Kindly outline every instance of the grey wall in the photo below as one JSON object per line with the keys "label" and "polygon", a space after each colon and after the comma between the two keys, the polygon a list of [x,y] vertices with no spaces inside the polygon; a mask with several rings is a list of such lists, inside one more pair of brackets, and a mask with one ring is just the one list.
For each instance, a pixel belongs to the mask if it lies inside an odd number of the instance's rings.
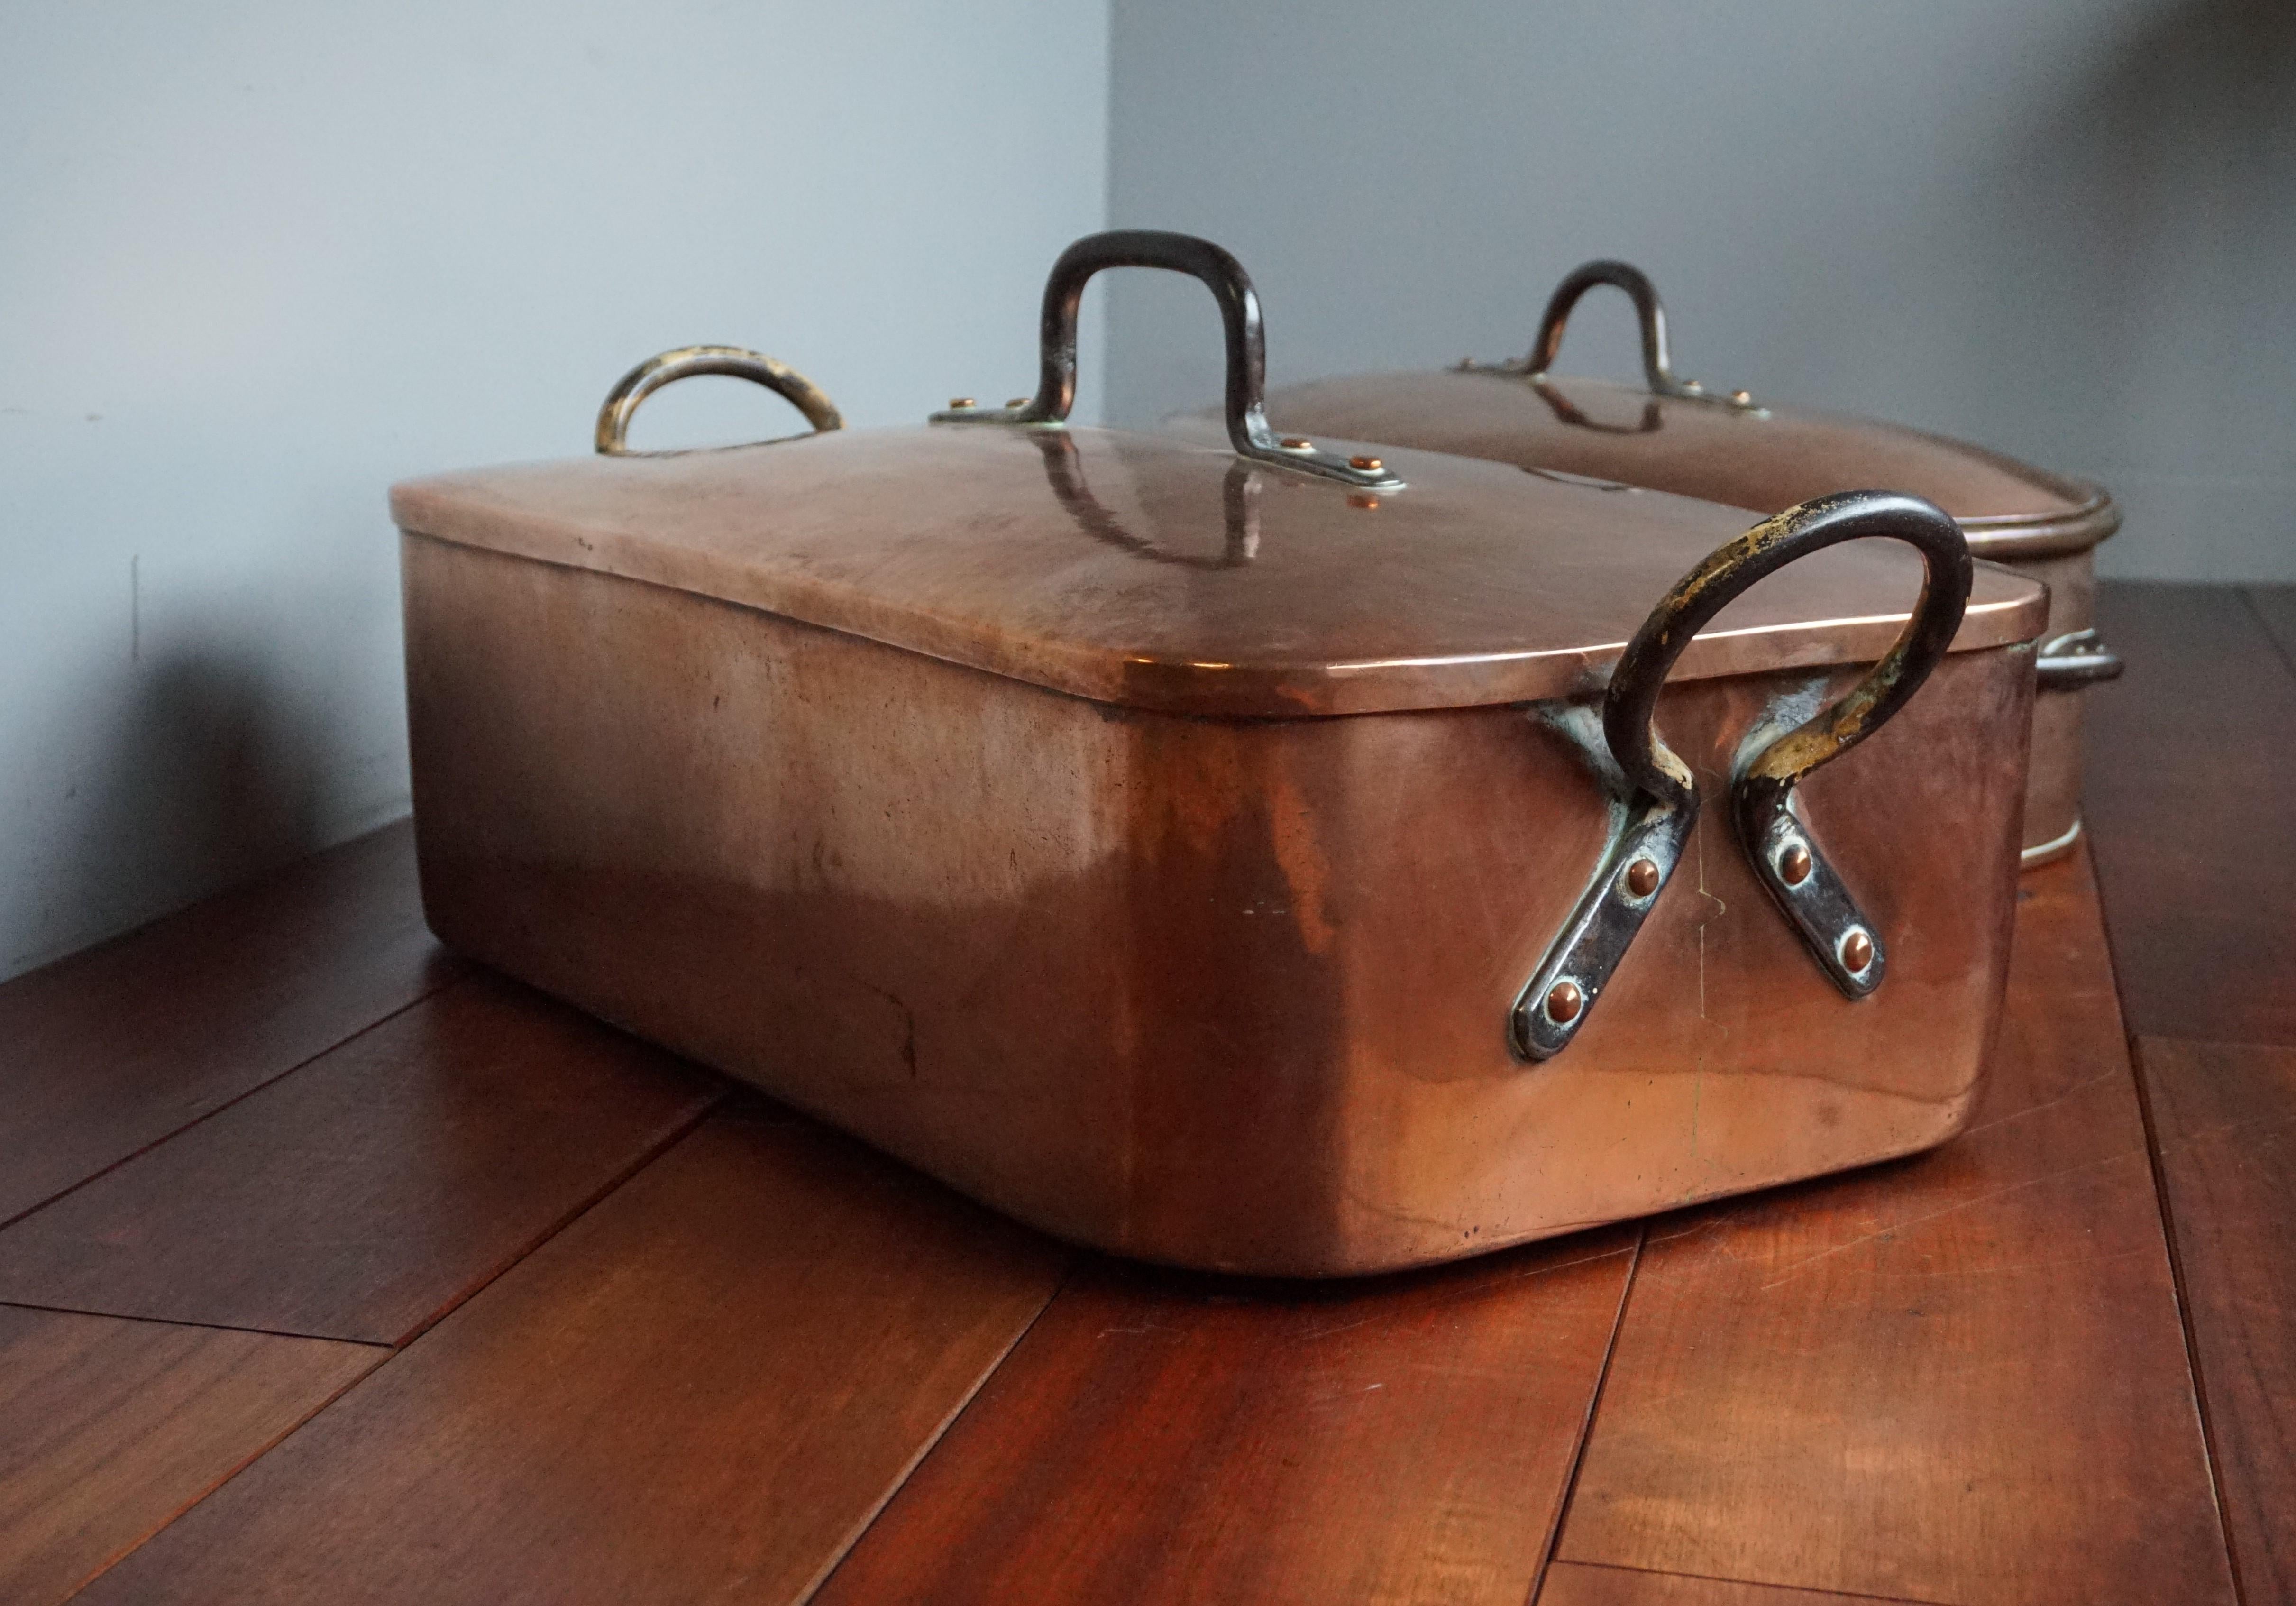
{"label": "grey wall", "polygon": [[[394,478],[467,463],[582,453],[603,391],[632,362],[664,347],[710,340],[762,347],[811,373],[859,424],[918,420],[957,389],[1000,397],[1031,386],[1037,289],[1059,247],[1105,217],[1106,10],[1046,0],[964,8],[883,0],[823,5],[408,1],[366,6],[232,1],[193,6],[27,0],[0,9],[0,968],[4,976],[405,811],[406,795],[395,549],[383,493]],[[734,381],[709,379],[662,395],[633,432],[639,446],[790,432],[795,414]]]}
{"label": "grey wall", "polygon": [[[2177,578],[2296,579],[2296,4],[2272,0],[1752,0],[1725,6],[1630,0],[1437,0],[1411,7],[1273,0],[1114,0],[1110,199],[1113,222],[1201,231],[1227,242],[1256,276],[1269,310],[1272,379],[1522,354],[1552,283],[1584,258],[1620,254],[1652,271],[1668,300],[1682,371],[1767,396],[1942,429],[2108,485],[2128,505],[2128,529],[2101,554],[2108,572]],[[1132,274],[1112,298],[1112,416],[1138,422],[1218,395],[1217,343],[1201,291]],[[1623,297],[1575,320],[1566,369],[1633,373]]]}

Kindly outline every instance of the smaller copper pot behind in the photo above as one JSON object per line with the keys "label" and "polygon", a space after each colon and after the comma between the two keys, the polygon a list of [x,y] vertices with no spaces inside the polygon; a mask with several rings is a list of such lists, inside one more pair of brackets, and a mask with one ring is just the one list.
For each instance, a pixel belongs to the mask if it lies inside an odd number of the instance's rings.
{"label": "smaller copper pot behind", "polygon": [[[1914,493],[1940,505],[1960,523],[1972,553],[2046,583],[2053,601],[2039,660],[2021,843],[2027,865],[2061,856],[2079,837],[2082,688],[2119,674],[2121,663],[2094,637],[2094,546],[2119,529],[2121,515],[2105,493],[1964,443],[1882,422],[1773,406],[1741,390],[1724,393],[1674,374],[1664,311],[1650,279],[1628,263],[1599,260],[1579,267],[1557,287],[1528,358],[1493,365],[1469,359],[1447,371],[1346,376],[1288,387],[1269,394],[1269,409],[1304,433],[1394,443],[1681,494],[1769,514],[1845,488],[1883,487]],[[1640,315],[1645,387],[1552,374],[1570,313],[1587,290],[1607,283],[1628,291]],[[1195,433],[1204,415],[1190,415],[1185,427]]]}

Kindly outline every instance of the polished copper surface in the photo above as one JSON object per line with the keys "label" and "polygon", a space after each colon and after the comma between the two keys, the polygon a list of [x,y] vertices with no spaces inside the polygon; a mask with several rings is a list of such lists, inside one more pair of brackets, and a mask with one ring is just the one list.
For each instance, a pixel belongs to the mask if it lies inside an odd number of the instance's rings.
{"label": "polished copper surface", "polygon": [[[2092,612],[2094,546],[2120,527],[2119,508],[2101,491],[1971,445],[1881,422],[1770,406],[1756,412],[1579,376],[1532,377],[1509,368],[1468,366],[1462,370],[1370,374],[1323,380],[1274,391],[1267,400],[1272,416],[1300,427],[1660,489],[1771,514],[1827,492],[1867,488],[1909,491],[1936,503],[1956,518],[1977,555],[2009,564],[2051,586],[2050,637],[2088,627]],[[2046,690],[2036,699],[2030,791],[2021,837],[2032,864],[2069,850],[2078,833],[2082,705],[2079,690]],[[1217,423],[1193,414],[1176,423],[1191,438],[1216,438]]]}
{"label": "polished copper surface", "polygon": [[[1370,517],[1347,509],[1341,488],[1262,474],[1254,561],[1226,562],[1220,485],[1233,461],[1078,431],[1094,491],[1141,544],[1129,549],[1085,530],[1046,488],[1043,454],[1029,436],[978,430],[829,437],[653,464],[603,462],[438,480],[402,492],[404,547],[414,776],[426,912],[450,945],[831,1119],[978,1197],[1065,1237],[1153,1259],[1269,1274],[1341,1274],[1431,1261],[1928,1148],[1965,1121],[2003,1001],[2032,665],[2038,610],[2038,588],[1996,574],[1955,652],[1893,723],[1807,782],[1801,800],[1891,955],[1887,985],[1857,1003],[1835,989],[1762,893],[1721,809],[1710,810],[1579,1040],[1537,1069],[1509,1052],[1507,1012],[1606,840],[1611,807],[1574,735],[1591,705],[1497,701],[1599,681],[1603,648],[1736,514],[1396,453],[1413,485]],[[1751,728],[1843,694],[1893,634],[1915,565],[1859,543],[1780,574],[1659,704],[1665,736],[1709,786],[1725,783]],[[1374,676],[1380,701],[1468,692],[1460,705],[1335,718],[1207,718],[1117,703],[1185,687],[1189,631],[1265,669],[1249,709],[1280,684],[1329,708],[1359,676],[1278,673],[1405,638],[1457,648],[1467,661]],[[961,652],[1112,692],[1095,701],[950,660]],[[1524,515],[1491,529],[1494,474],[1515,509],[1552,511],[1569,537]],[[988,482],[1012,493],[992,511],[957,512]]]}
{"label": "polished copper surface", "polygon": [[[402,529],[452,542],[711,596],[1107,703],[1206,715],[1319,715],[1494,704],[1569,695],[1595,686],[1658,596],[1747,520],[1732,510],[1655,493],[1606,490],[1459,458],[1387,450],[1387,464],[1409,483],[1380,497],[1174,438],[1107,431],[947,426],[830,433],[750,447],[649,458],[599,458],[445,476],[398,487],[392,504]],[[1734,603],[1683,654],[1677,678],[1873,660],[1889,647],[1919,588],[1920,559],[1890,543],[1864,543],[1814,555]],[[1980,574],[1956,650],[1974,651],[2033,637],[2046,603],[2039,587],[1991,569]]]}
{"label": "polished copper surface", "polygon": [[1873,488],[1911,492],[1938,504],[1963,525],[1978,556],[2016,560],[2087,549],[2118,528],[2120,512],[2102,491],[1973,446],[1879,421],[1770,406],[1755,412],[1708,400],[1654,395],[1644,387],[1561,374],[1538,380],[1511,370],[1486,366],[1466,371],[1390,373],[1324,379],[1272,390],[1266,402],[1271,417],[1301,430],[1608,479],[1768,513],[1835,490]]}

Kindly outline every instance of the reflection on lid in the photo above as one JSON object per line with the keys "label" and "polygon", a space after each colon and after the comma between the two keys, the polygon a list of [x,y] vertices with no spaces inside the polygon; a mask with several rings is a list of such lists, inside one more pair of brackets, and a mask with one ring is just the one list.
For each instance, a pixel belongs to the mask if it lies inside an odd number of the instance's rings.
{"label": "reflection on lid", "polygon": [[1223,510],[1226,538],[1224,553],[1218,558],[1164,552],[1150,541],[1131,534],[1094,495],[1084,479],[1076,442],[1065,430],[1032,430],[1027,436],[1040,451],[1048,481],[1058,500],[1080,529],[1098,540],[1149,561],[1203,569],[1234,569],[1251,563],[1259,553],[1260,475],[1240,459],[1231,463],[1223,479]]}

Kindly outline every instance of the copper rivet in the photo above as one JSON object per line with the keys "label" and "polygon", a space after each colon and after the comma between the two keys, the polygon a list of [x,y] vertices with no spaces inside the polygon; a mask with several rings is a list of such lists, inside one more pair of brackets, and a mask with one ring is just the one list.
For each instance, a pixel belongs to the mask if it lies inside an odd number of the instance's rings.
{"label": "copper rivet", "polygon": [[976,406],[975,398],[968,397],[959,397],[950,398],[949,406],[952,410],[971,409]]}
{"label": "copper rivet", "polygon": [[1359,455],[1349,458],[1349,465],[1356,470],[1365,471],[1377,471],[1383,467],[1382,460],[1375,456]]}
{"label": "copper rivet", "polygon": [[1005,404],[1006,409],[1017,409],[1027,406],[1031,399],[1028,397],[1014,397],[1008,399]]}
{"label": "copper rivet", "polygon": [[1788,886],[1798,886],[1809,875],[1812,866],[1812,860],[1808,850],[1800,843],[1790,845],[1780,856],[1778,863],[1779,873]]}
{"label": "copper rivet", "polygon": [[1567,1024],[1579,1014],[1584,1004],[1584,996],[1578,985],[1568,980],[1556,982],[1546,998],[1546,1012],[1550,1019],[1557,1024]]}
{"label": "copper rivet", "polygon": [[1752,399],[1750,391],[1742,389],[1732,392],[1732,401],[1742,406],[1751,403]]}
{"label": "copper rivet", "polygon": [[1313,441],[1306,438],[1295,437],[1285,437],[1281,439],[1281,446],[1287,450],[1301,451],[1313,449]]}
{"label": "copper rivet", "polygon": [[1470,356],[1463,358],[1459,365],[1462,370],[1474,370],[1478,365],[1477,360],[1474,356]]}
{"label": "copper rivet", "polygon": [[1639,898],[1649,897],[1658,887],[1660,877],[1659,870],[1654,862],[1647,858],[1635,860],[1628,868],[1625,877],[1626,887],[1633,897]]}
{"label": "copper rivet", "polygon": [[1703,389],[1702,382],[1695,380],[1683,380],[1682,388],[1687,391],[1699,391]]}
{"label": "copper rivet", "polygon": [[1864,931],[1853,930],[1842,940],[1841,957],[1846,968],[1853,973],[1862,972],[1868,968],[1874,959],[1874,944]]}

